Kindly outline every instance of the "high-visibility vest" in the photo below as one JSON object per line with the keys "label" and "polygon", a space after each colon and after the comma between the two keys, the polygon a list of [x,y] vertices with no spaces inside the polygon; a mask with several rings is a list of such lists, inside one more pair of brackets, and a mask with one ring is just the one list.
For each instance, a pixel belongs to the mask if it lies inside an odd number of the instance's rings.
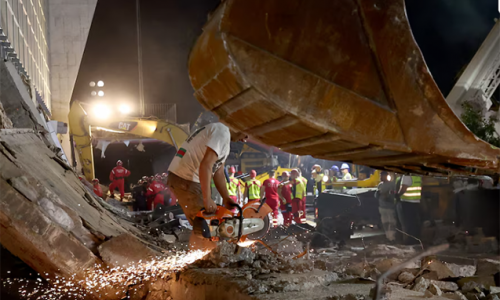
{"label": "high-visibility vest", "polygon": [[238,185],[239,183],[238,179],[232,177],[229,179],[230,181],[231,182],[227,183],[228,193],[229,191],[229,196],[237,196]]}
{"label": "high-visibility vest", "polygon": [[216,187],[213,179],[211,181],[211,188],[215,188]]}
{"label": "high-visibility vest", "polygon": [[[411,176],[412,180],[412,184],[411,186],[407,188],[406,192],[400,197],[401,201],[417,203],[419,203],[421,198],[422,186],[422,178],[418,176]],[[396,182],[396,186],[400,186],[399,183],[400,182],[402,177],[399,177]]]}
{"label": "high-visibility vest", "polygon": [[251,200],[260,199],[260,190],[261,184],[259,180],[255,179],[254,179],[247,182],[248,192],[248,199]]}
{"label": "high-visibility vest", "polygon": [[293,185],[293,187],[295,194],[291,196],[295,199],[301,199],[305,197],[306,193],[306,182],[308,181],[301,177],[300,177],[292,181]]}
{"label": "high-visibility vest", "polygon": [[[319,173],[314,179],[315,183],[315,189],[318,189],[318,193],[321,193],[325,186],[324,183],[323,179],[325,175],[323,173]],[[306,185],[307,187],[307,182]]]}
{"label": "high-visibility vest", "polygon": [[352,180],[352,175],[349,173],[347,173],[343,175],[342,180]]}

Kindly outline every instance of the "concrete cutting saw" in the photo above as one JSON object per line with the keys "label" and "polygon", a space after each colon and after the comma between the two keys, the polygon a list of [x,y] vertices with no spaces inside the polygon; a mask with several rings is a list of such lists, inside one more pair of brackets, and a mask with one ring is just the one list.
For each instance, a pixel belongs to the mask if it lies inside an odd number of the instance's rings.
{"label": "concrete cutting saw", "polygon": [[272,211],[270,207],[265,203],[265,197],[262,201],[256,200],[250,201],[242,207],[236,205],[238,212],[236,213],[222,206],[217,206],[217,211],[213,214],[207,214],[203,208],[196,216],[193,225],[193,231],[195,234],[211,240],[212,241],[217,241],[222,239],[227,240],[234,240],[237,242],[248,240],[258,240],[265,236],[269,231],[271,224],[269,215]]}

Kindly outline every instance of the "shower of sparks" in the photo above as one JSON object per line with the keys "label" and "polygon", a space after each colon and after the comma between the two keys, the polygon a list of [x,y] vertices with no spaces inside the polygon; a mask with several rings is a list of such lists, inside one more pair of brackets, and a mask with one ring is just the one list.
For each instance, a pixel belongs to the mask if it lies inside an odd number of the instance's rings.
{"label": "shower of sparks", "polygon": [[248,247],[254,244],[257,241],[253,241],[249,240],[249,241],[240,242],[239,241],[238,246],[243,247]]}
{"label": "shower of sparks", "polygon": [[[51,286],[47,288],[43,283],[41,278],[37,278],[35,285],[24,279],[16,279],[6,278],[2,283],[6,287],[15,283],[22,284],[18,291],[21,297],[39,300],[72,299],[86,299],[87,295],[94,295],[98,297],[112,293],[118,294],[122,292],[125,294],[128,287],[150,281],[167,278],[171,274],[200,259],[208,253],[208,251],[193,251],[186,253],[179,253],[165,257],[157,257],[149,261],[145,262],[140,261],[123,267],[108,268],[104,269],[97,265],[92,269],[84,270],[83,279],[77,279],[76,273],[69,278],[55,276],[51,279],[46,279]],[[50,277],[47,272],[46,277]]]}

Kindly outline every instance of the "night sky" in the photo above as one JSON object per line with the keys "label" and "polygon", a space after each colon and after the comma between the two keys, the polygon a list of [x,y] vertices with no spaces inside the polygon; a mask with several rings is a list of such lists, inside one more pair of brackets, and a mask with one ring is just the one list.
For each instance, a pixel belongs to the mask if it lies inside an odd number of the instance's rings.
{"label": "night sky", "polygon": [[[143,43],[145,98],[147,103],[177,103],[178,123],[193,123],[202,109],[194,97],[187,71],[187,61],[189,52],[207,19],[207,15],[217,6],[220,0],[141,0]],[[414,34],[434,78],[445,96],[449,93],[455,82],[457,73],[469,62],[494,24],[494,18],[498,17],[497,0],[406,0],[408,15]],[[138,103],[138,93],[135,9],[135,0],[99,0],[72,99],[88,101],[90,97],[89,81],[105,80],[106,101]]]}

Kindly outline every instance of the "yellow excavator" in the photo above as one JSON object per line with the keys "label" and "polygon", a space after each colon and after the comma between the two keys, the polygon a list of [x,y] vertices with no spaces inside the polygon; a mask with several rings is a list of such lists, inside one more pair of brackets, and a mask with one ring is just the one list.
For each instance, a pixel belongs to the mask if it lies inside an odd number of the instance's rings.
{"label": "yellow excavator", "polygon": [[225,0],[211,16],[189,57],[189,75],[197,100],[230,127],[248,134],[257,141],[297,155],[311,155],[317,158],[347,162],[400,173],[445,176],[456,174],[491,174],[500,172],[500,150],[480,139],[470,132],[448,105],[431,75],[412,33],[406,14],[404,0],[298,0]]}
{"label": "yellow excavator", "polygon": [[188,137],[188,133],[178,125],[161,120],[135,118],[131,117],[125,117],[111,114],[99,115],[88,114],[79,101],[73,101],[70,108],[69,119],[70,135],[75,146],[75,150],[78,155],[84,176],[90,182],[95,177],[93,156],[92,139],[92,130],[103,130],[111,133],[124,134],[145,138],[150,138],[165,142],[173,146],[177,149]]}

